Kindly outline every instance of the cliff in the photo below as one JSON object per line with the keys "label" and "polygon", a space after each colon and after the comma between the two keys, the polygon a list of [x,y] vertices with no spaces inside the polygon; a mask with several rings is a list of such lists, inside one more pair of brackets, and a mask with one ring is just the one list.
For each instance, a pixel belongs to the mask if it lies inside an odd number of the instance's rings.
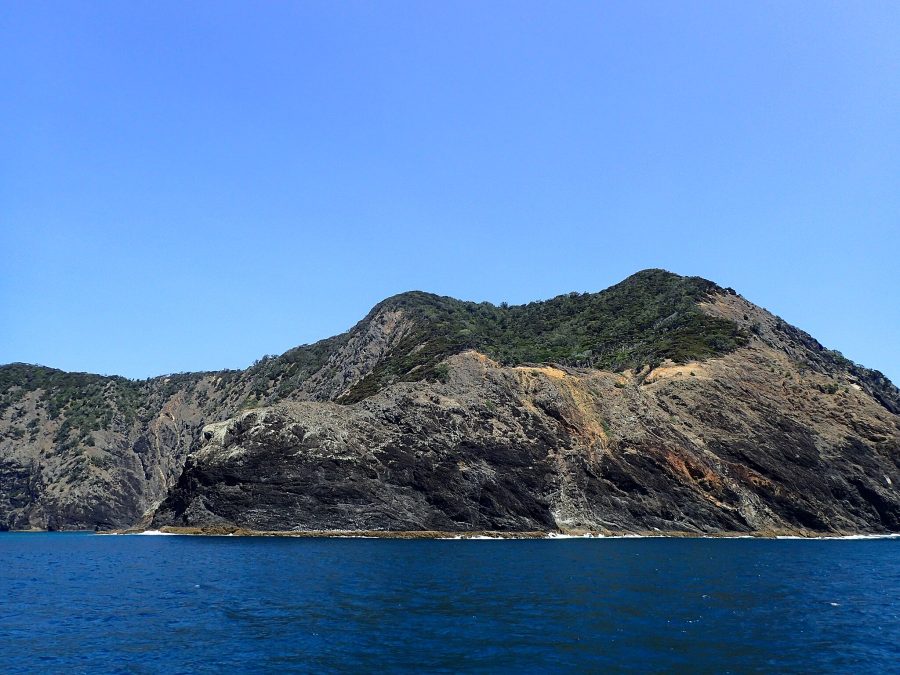
{"label": "cliff", "polygon": [[136,382],[14,364],[0,369],[0,526],[11,528],[127,527],[140,521],[153,526],[236,527],[260,530],[541,530],[876,533],[900,530],[900,393],[882,374],[857,366],[739,295],[705,280],[648,269],[599,294],[575,294],[515,307],[465,302],[418,292],[388,298],[346,334],[261,360],[248,370],[179,375]]}

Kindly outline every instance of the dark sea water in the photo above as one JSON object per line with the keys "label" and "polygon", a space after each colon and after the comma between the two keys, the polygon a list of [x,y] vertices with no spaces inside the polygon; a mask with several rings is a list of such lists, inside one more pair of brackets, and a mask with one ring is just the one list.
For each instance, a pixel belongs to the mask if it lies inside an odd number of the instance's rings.
{"label": "dark sea water", "polygon": [[0,669],[4,672],[133,672],[137,673],[301,671],[416,671],[543,672],[550,671],[833,672],[900,672],[900,539],[847,541],[647,539],[482,541],[111,536],[80,534],[0,534]]}

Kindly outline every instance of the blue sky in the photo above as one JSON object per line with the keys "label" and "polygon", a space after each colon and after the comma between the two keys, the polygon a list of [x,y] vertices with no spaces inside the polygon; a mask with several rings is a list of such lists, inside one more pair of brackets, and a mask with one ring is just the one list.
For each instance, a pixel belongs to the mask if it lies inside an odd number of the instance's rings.
{"label": "blue sky", "polygon": [[169,372],[246,366],[256,358],[346,330],[381,298],[417,288],[466,299],[518,303],[566,292],[600,290],[643,268],[658,267],[713,279],[812,333],[824,343],[900,382],[900,4],[893,2],[532,3],[519,1],[450,3],[14,2],[0,7],[0,362],[22,361],[140,378]]}

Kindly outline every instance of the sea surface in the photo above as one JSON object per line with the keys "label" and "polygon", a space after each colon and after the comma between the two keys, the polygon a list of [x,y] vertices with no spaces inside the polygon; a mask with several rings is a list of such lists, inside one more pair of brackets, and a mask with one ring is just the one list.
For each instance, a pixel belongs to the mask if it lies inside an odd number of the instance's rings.
{"label": "sea surface", "polygon": [[0,670],[4,672],[86,672],[183,673],[206,672],[443,672],[681,671],[696,672],[900,672],[900,540],[615,539],[521,540],[416,540],[261,538],[0,533]]}

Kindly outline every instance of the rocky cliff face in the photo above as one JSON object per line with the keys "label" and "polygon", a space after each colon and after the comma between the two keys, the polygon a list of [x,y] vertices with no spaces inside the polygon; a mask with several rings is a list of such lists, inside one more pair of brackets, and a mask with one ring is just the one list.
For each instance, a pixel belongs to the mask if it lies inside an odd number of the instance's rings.
{"label": "rocky cliff face", "polygon": [[[12,528],[124,527],[142,520],[155,526],[238,527],[259,530],[551,530],[727,532],[900,532],[900,397],[896,388],[878,372],[866,370],[823,348],[816,340],[731,292],[704,281],[649,270],[597,295],[570,296],[509,310],[414,293],[387,300],[347,334],[261,361],[246,371],[187,375],[135,384],[111,378],[78,386],[66,403],[59,393],[61,375],[30,378],[7,367],[0,431],[0,523]],[[81,413],[85,390],[94,391],[99,422]]]}
{"label": "rocky cliff face", "polygon": [[[74,383],[58,371],[39,369],[37,381],[9,387],[0,423],[0,528],[23,529],[70,529],[118,527],[131,524],[164,496],[181,471],[198,426],[215,415],[214,406],[204,399],[214,388],[214,380],[208,375],[138,384],[99,376],[76,376]],[[9,366],[4,374],[22,381],[24,371],[35,371],[33,367]]]}
{"label": "rocky cliff face", "polygon": [[168,493],[183,470],[189,449],[198,442],[203,425],[260,405],[281,400],[331,400],[363,377],[408,328],[400,313],[387,306],[383,311],[375,312],[345,334],[294,349],[280,356],[265,356],[247,370],[167,375],[145,381],[61,371],[23,364],[0,365],[0,529],[105,529],[129,527],[148,515]]}

